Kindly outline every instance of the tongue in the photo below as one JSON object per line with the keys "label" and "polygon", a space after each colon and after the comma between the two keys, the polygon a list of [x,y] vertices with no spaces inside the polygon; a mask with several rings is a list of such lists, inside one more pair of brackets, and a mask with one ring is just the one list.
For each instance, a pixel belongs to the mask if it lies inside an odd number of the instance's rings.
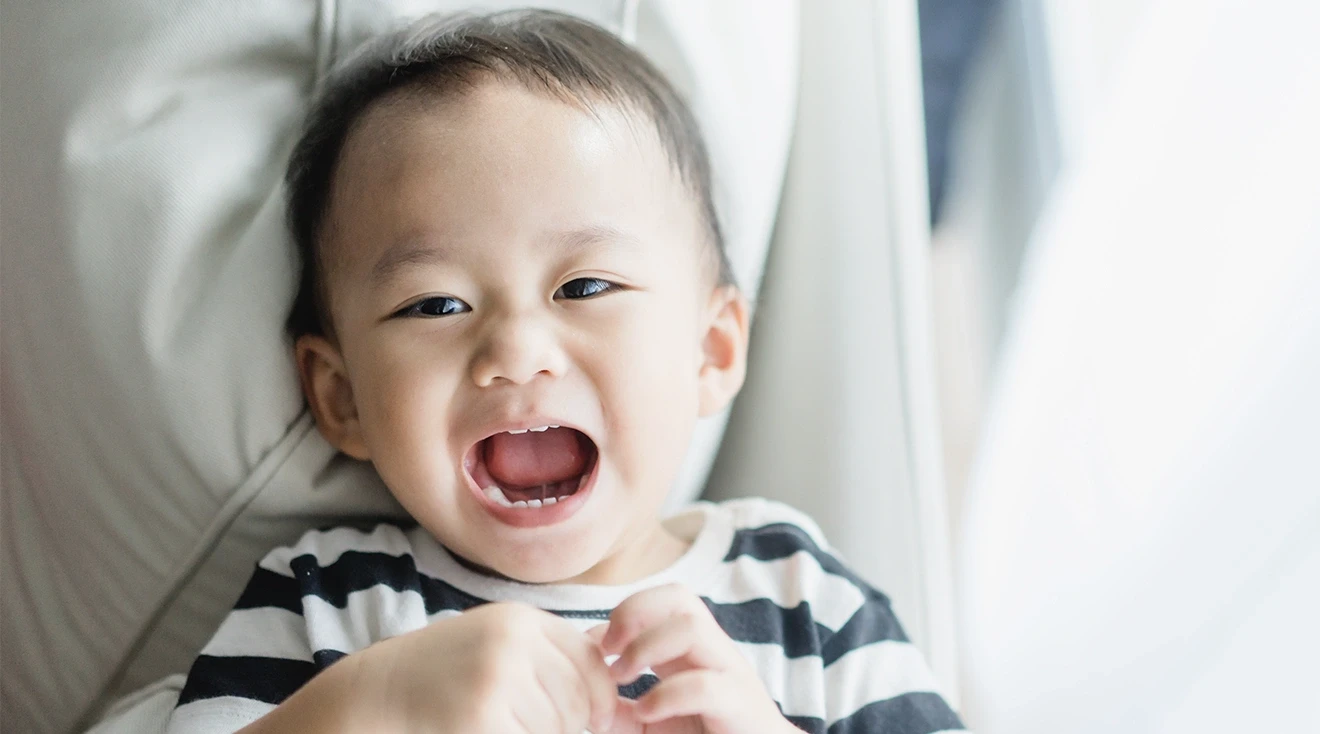
{"label": "tongue", "polygon": [[487,439],[485,449],[486,468],[493,479],[505,488],[523,488],[555,483],[580,475],[586,469],[586,457],[576,431],[571,429],[552,428],[542,432],[529,432],[515,435],[506,433],[497,434]]}

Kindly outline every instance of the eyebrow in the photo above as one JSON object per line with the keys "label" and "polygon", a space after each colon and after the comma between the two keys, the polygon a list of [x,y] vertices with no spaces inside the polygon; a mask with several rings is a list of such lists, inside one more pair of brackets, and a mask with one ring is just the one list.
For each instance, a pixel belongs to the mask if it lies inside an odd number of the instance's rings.
{"label": "eyebrow", "polygon": [[[401,272],[412,268],[443,263],[455,259],[452,249],[429,238],[411,237],[397,242],[389,247],[374,264],[370,276],[372,284],[378,287],[387,283]],[[547,241],[558,249],[568,252],[583,250],[593,246],[618,244],[629,247],[639,244],[636,238],[610,226],[602,225],[590,225],[554,233]]]}
{"label": "eyebrow", "polygon": [[376,262],[371,271],[370,280],[373,285],[378,287],[387,283],[398,275],[403,270],[421,266],[438,264],[450,260],[446,248],[431,240],[419,238],[409,238],[392,244]]}
{"label": "eyebrow", "polygon": [[578,250],[585,249],[594,245],[609,244],[621,244],[627,246],[635,246],[639,244],[637,238],[622,231],[606,225],[590,225],[556,233],[551,237],[551,241],[558,245],[561,249],[570,250]]}

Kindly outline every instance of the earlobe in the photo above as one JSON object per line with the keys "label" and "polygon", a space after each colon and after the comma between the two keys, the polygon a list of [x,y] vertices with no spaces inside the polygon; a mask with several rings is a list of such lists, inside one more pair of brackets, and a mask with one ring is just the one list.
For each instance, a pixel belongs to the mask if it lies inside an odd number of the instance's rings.
{"label": "earlobe", "polygon": [[741,388],[745,379],[749,330],[749,307],[740,290],[734,286],[720,286],[712,295],[703,341],[703,360],[699,374],[699,415],[706,416],[715,414],[726,408]]}
{"label": "earlobe", "polygon": [[340,350],[324,336],[304,335],[295,343],[295,357],[304,394],[320,431],[327,441],[344,453],[359,460],[366,460],[370,456],[364,440],[351,386]]}

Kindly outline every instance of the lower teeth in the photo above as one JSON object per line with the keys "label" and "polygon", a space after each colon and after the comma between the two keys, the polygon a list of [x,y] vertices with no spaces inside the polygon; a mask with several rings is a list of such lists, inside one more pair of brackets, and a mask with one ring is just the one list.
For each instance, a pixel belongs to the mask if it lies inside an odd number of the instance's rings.
{"label": "lower teeth", "polygon": [[492,486],[482,490],[487,497],[495,503],[505,507],[524,509],[529,508],[537,508],[553,505],[568,496],[547,496],[541,499],[510,501],[500,487]]}

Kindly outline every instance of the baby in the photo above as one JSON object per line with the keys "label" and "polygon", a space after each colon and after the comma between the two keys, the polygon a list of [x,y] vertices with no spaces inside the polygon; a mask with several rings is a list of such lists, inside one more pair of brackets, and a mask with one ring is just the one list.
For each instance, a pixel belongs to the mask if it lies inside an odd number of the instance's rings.
{"label": "baby", "polygon": [[712,200],[710,166],[693,117],[670,85],[639,54],[601,28],[555,12],[521,12],[427,20],[367,45],[329,78],[292,156],[287,177],[291,228],[303,263],[300,289],[289,323],[303,389],[320,431],[342,453],[370,462],[418,526],[320,530],[268,555],[190,672],[169,729],[177,732],[296,731],[627,733],[933,732],[962,729],[883,597],[834,558],[813,522],[785,506],[759,500],[703,503],[667,521],[659,517],[698,418],[725,409],[743,383],[749,326],[747,302],[733,282]]}

